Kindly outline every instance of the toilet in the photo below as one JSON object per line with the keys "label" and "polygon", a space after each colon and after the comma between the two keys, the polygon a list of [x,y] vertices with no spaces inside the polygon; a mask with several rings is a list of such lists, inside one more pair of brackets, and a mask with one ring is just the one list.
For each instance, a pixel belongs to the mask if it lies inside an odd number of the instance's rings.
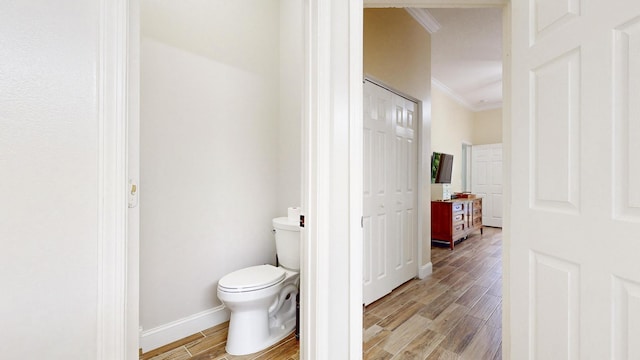
{"label": "toilet", "polygon": [[261,265],[244,268],[226,275],[218,282],[217,293],[218,297],[230,311],[230,317],[226,348],[227,353],[231,355],[245,355],[260,351],[276,343],[286,337],[295,329],[296,321],[296,296],[298,292],[300,262],[299,257],[300,229],[298,223],[288,217],[280,217],[272,220],[274,231],[279,266],[268,265]]}

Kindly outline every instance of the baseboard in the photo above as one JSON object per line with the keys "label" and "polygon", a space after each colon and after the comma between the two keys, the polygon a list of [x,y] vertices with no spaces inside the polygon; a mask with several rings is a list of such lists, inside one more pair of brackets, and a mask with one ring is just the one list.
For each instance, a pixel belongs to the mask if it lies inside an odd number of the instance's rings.
{"label": "baseboard", "polygon": [[431,262],[427,263],[429,264],[423,265],[419,268],[419,273],[418,275],[419,279],[423,279],[427,276],[432,274],[433,271]]}
{"label": "baseboard", "polygon": [[220,324],[229,320],[229,311],[222,305],[187,317],[147,330],[141,331],[140,336],[140,347],[144,353],[189,336],[206,329]]}

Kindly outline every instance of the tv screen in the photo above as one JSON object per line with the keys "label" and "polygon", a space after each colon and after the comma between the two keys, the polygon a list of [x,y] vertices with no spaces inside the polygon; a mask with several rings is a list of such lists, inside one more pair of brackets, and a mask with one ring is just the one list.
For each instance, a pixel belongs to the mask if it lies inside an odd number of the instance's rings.
{"label": "tv screen", "polygon": [[452,170],[453,164],[453,155],[442,153],[434,152],[432,156],[432,183],[451,183]]}

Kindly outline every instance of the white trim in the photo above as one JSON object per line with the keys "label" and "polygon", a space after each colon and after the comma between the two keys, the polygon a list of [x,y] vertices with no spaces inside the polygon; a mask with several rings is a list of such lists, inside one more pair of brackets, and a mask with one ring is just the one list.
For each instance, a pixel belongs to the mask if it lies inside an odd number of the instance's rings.
{"label": "white trim", "polygon": [[377,86],[387,90],[405,99],[413,102],[417,104],[421,110],[422,107],[422,101],[395,88],[386,84],[382,81],[377,79],[369,74],[365,74],[363,81],[367,81]]}
{"label": "white trim", "polygon": [[511,273],[511,246],[512,242],[511,232],[512,214],[511,216],[512,188],[511,184],[512,162],[511,154],[512,144],[512,124],[511,109],[512,101],[511,97],[512,81],[512,3],[508,2],[503,9],[503,56],[503,90],[502,127],[503,135],[502,139],[503,147],[503,227],[502,231],[503,241],[502,262],[503,266],[502,281],[502,358],[508,360],[512,357],[511,347],[512,342],[511,335]]}
{"label": "white trim", "polygon": [[97,162],[98,180],[98,248],[97,341],[96,358],[100,360],[127,359],[127,329],[130,320],[127,315],[127,200],[126,196],[127,174],[127,161],[128,79],[127,75],[128,63],[128,28],[129,2],[125,0],[100,0],[99,5],[99,28],[97,73],[98,115],[98,139],[99,145]]}
{"label": "white trim", "polygon": [[462,187],[461,192],[472,191],[472,177],[471,173],[472,169],[472,150],[473,144],[470,142],[462,140],[461,144],[463,147],[466,146],[466,151],[462,151],[461,154],[462,163],[461,169]]}
{"label": "white trim", "polygon": [[420,266],[418,275],[419,279],[423,279],[432,274],[433,273],[433,269],[432,262],[427,263],[427,264]]}
{"label": "white trim", "polygon": [[304,112],[302,128],[304,149],[302,197],[302,208],[305,215],[305,226],[301,232],[300,333],[300,359],[320,359],[318,352],[327,344],[326,335],[326,320],[320,315],[325,313],[327,299],[318,297],[319,288],[323,286],[317,259],[320,255],[320,248],[324,245],[318,241],[319,236],[317,229],[319,222],[317,201],[319,201],[318,186],[319,178],[317,173],[319,168],[317,137],[321,123],[318,119],[328,118],[327,99],[330,90],[322,88],[319,83],[323,76],[330,70],[328,54],[329,41],[328,37],[330,16],[330,9],[327,2],[308,0],[305,4],[305,90]]}
{"label": "white trim", "polygon": [[360,226],[362,185],[356,180],[363,176],[352,171],[361,171],[362,151],[355,148],[361,145],[362,121],[362,46],[353,49],[348,45],[362,40],[362,0],[307,0],[308,9],[305,85],[305,138],[306,150],[304,195],[305,229],[303,236],[301,306],[302,314],[301,345],[301,358],[309,360],[320,359],[361,358],[362,326],[362,263]]}
{"label": "white trim", "polygon": [[[363,329],[362,304],[363,294],[363,230],[360,222],[363,212],[363,134],[364,124],[363,101],[357,102],[349,101],[349,132],[349,225],[350,229],[349,236],[349,288],[348,313],[350,318],[349,323],[349,359],[357,359],[361,357],[363,352],[362,341],[362,331],[353,331],[353,329]],[[363,99],[362,75],[364,71],[363,66],[363,47],[350,48],[349,55],[349,99]],[[350,1],[349,44],[362,39],[363,35],[363,7],[362,0]]]}
{"label": "white trim", "polygon": [[140,346],[144,353],[197,333],[201,331],[223,323],[229,320],[230,314],[224,305],[206,310],[178,320],[147,330],[141,331],[140,336]]}
{"label": "white trim", "polygon": [[[128,71],[129,76],[128,105],[127,142],[128,146],[127,183],[130,178],[139,180],[140,168],[139,154],[140,150],[140,0],[129,0],[129,19],[128,34],[129,38]],[[127,258],[128,266],[127,272],[128,284],[127,305],[128,315],[126,333],[127,331],[127,359],[138,359],[139,355],[139,264],[140,258],[139,241],[140,225],[139,221],[140,207],[127,208],[128,218]]]}
{"label": "white trim", "polygon": [[431,14],[427,9],[421,8],[405,8],[406,11],[430,34],[437,32],[441,27],[441,26],[438,22]]}

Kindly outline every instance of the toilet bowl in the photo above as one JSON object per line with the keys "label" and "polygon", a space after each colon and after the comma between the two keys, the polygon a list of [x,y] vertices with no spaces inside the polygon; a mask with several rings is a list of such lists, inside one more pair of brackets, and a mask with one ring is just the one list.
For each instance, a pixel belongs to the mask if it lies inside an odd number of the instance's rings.
{"label": "toilet bowl", "polygon": [[296,323],[296,296],[298,292],[299,276],[299,226],[286,218],[273,219],[274,231],[276,239],[276,248],[280,266],[266,265],[253,266],[238,270],[226,275],[219,281],[217,291],[218,297],[230,311],[230,317],[226,348],[227,353],[234,355],[244,355],[254,353],[264,349],[276,343],[284,338],[294,330]]}

